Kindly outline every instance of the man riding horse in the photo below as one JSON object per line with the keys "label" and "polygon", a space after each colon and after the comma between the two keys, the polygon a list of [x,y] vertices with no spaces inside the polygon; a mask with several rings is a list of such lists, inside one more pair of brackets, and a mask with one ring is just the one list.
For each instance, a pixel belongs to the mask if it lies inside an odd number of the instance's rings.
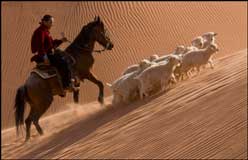
{"label": "man riding horse", "polygon": [[[48,68],[48,70],[56,71],[48,64],[50,63],[57,68],[58,71],[63,70],[61,73],[61,77],[67,80],[64,86],[68,86],[71,76],[75,78],[75,86],[80,85],[80,81],[84,81],[86,79],[97,85],[99,90],[97,99],[100,104],[104,104],[104,83],[96,77],[92,72],[92,68],[95,60],[94,59],[93,52],[101,52],[104,50],[112,50],[113,46],[114,46],[107,34],[108,33],[103,22],[98,15],[94,19],[94,20],[83,26],[80,32],[76,37],[64,51],[59,51],[56,49],[53,54],[53,49],[57,48],[61,43],[66,42],[66,37],[59,40],[53,40],[49,34],[49,30],[52,26],[53,20],[52,16],[45,15],[42,20],[41,25],[34,33],[32,39],[32,52],[37,54],[30,61],[36,61],[38,64],[31,72],[24,84],[18,87],[15,98],[15,103],[14,107],[15,111],[15,118],[17,133],[18,134],[19,126],[25,123],[26,129],[26,141],[30,139],[30,128],[33,123],[40,135],[44,134],[39,122],[39,118],[46,112],[53,102],[53,96],[58,95],[61,93],[57,82],[53,75],[47,72],[48,76],[36,71],[37,68]],[[30,111],[24,122],[25,105],[27,101],[30,107]],[[78,103],[79,91],[77,88],[73,93],[74,102]],[[95,42],[97,42],[105,48],[102,50],[94,50]],[[69,74],[72,71],[73,75]]]}
{"label": "man riding horse", "polygon": [[[40,23],[40,25],[34,32],[32,36],[31,45],[31,49],[32,51],[35,55],[31,58],[31,62],[34,61],[38,64],[51,65],[57,68],[61,76],[63,85],[63,88],[66,89],[72,90],[73,88],[71,75],[72,75],[67,63],[61,56],[57,55],[54,54],[54,49],[55,49],[64,42],[68,42],[67,38],[63,37],[62,39],[53,39],[49,31],[53,25],[54,19],[51,15],[44,15]],[[64,97],[64,94],[60,96]]]}

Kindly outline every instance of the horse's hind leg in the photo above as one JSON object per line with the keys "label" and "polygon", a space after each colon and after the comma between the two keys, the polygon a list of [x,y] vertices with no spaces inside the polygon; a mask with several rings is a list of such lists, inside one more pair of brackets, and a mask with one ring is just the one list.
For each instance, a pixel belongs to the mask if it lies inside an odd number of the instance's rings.
{"label": "horse's hind leg", "polygon": [[33,114],[32,115],[32,120],[34,125],[36,129],[40,135],[44,135],[42,134],[44,133],[40,125],[39,124],[39,120],[40,118],[46,111],[50,106],[53,100],[53,96],[49,94],[48,95],[43,97],[44,99],[42,101],[43,103],[40,102],[39,105],[35,104],[34,104],[30,107],[35,109]]}
{"label": "horse's hind leg", "polygon": [[25,121],[26,129],[26,137],[25,141],[28,141],[30,138],[30,130],[31,126],[32,118],[33,111],[31,110],[29,114],[29,115]]}
{"label": "horse's hind leg", "polygon": [[[51,105],[52,99],[52,98],[49,100],[47,100],[48,104],[43,104],[43,110],[39,110],[39,112],[36,112],[33,117],[33,124],[35,125],[36,129],[40,135],[43,135],[44,133],[40,125],[39,124],[39,120],[40,118],[45,112],[49,107]],[[40,106],[39,108],[41,108]]]}
{"label": "horse's hind leg", "polygon": [[93,73],[89,73],[88,77],[87,78],[88,80],[96,84],[99,88],[99,93],[98,100],[102,105],[104,101],[104,99],[103,101],[104,93],[104,87],[103,83],[94,76]]}
{"label": "horse's hind leg", "polygon": [[38,115],[36,116],[34,116],[33,124],[34,124],[37,130],[40,135],[43,135],[44,133],[42,129],[39,124],[39,120],[40,116]]}
{"label": "horse's hind leg", "polygon": [[43,131],[40,125],[39,124],[39,119],[43,113],[36,113],[33,117],[33,123],[36,128],[36,129],[40,135],[43,135]]}
{"label": "horse's hind leg", "polygon": [[39,125],[38,121],[40,116],[35,112],[33,112],[35,111],[31,109],[30,113],[29,114],[29,115],[25,121],[26,127],[26,137],[25,141],[28,141],[30,138],[30,131],[32,120],[36,128],[40,135],[44,134],[43,133],[43,132],[40,126]]}

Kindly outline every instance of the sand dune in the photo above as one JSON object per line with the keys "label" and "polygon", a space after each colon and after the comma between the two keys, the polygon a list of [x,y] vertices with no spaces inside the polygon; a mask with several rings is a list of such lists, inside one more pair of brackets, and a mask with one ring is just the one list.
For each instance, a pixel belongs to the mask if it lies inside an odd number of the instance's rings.
{"label": "sand dune", "polygon": [[[247,107],[247,2],[242,2],[2,2],[2,44],[1,57],[2,67],[1,98],[2,154],[2,158],[76,158],[195,158],[247,158]],[[54,103],[43,117],[41,124],[46,133],[43,137],[39,137],[32,127],[32,140],[27,144],[23,144],[23,134],[17,139],[15,133],[13,107],[17,88],[24,83],[31,70],[36,64],[30,62],[31,55],[30,42],[32,33],[38,24],[42,16],[47,13],[55,16],[55,24],[51,31],[53,38],[60,38],[60,33],[64,31],[68,39],[73,40],[84,25],[91,21],[96,14],[101,17],[110,33],[110,37],[114,44],[113,50],[94,55],[95,59],[94,74],[105,83],[115,81],[126,67],[154,54],[163,55],[172,52],[177,45],[189,45],[191,40],[195,37],[209,31],[218,32],[217,41],[220,51],[214,56],[215,70],[206,69],[198,76],[178,84],[166,94],[162,93],[144,101],[139,101],[127,106],[111,106],[111,90],[105,86],[106,107],[100,106],[96,101],[98,92],[98,88],[87,80],[81,84],[80,93],[80,105],[73,106],[71,93],[65,98],[55,97]],[[62,44],[61,49],[65,49],[69,44]],[[100,45],[96,43],[95,49],[101,49]]]}
{"label": "sand dune", "polygon": [[[104,82],[111,82],[118,78],[124,69],[128,66],[138,62],[142,59],[156,53],[160,55],[167,54],[173,51],[178,44],[189,45],[193,38],[205,32],[214,31],[218,33],[217,41],[221,50],[217,57],[232,53],[247,47],[247,3],[243,2],[142,2],[31,2],[2,2],[2,9],[2,104],[2,130],[13,126],[13,101],[17,88],[24,83],[31,69],[36,65],[30,62],[31,54],[30,43],[32,32],[38,25],[39,21],[44,14],[52,14],[55,18],[55,24],[51,31],[53,38],[60,38],[60,32],[64,31],[69,40],[73,40],[84,25],[93,19],[95,15],[100,15],[111,35],[111,39],[114,43],[115,47],[112,51],[108,51],[101,54],[95,54],[95,60],[94,73]],[[95,85],[86,80],[81,86],[80,104],[82,104],[97,100],[98,89]],[[56,97],[52,106],[45,115],[49,115],[66,109],[65,102],[72,102],[72,97],[69,93],[67,98]],[[105,93],[108,97],[111,93],[109,88],[105,86]],[[63,49],[69,44],[64,44],[59,48]],[[96,45],[96,49],[100,49],[100,45]]]}
{"label": "sand dune", "polygon": [[[209,68],[202,71],[201,74],[179,83],[166,94],[160,93],[144,101],[139,101],[127,106],[112,106],[109,104],[104,108],[95,102],[85,105],[75,105],[71,104],[72,109],[41,120],[41,124],[45,129],[46,134],[42,137],[38,136],[37,132],[32,127],[32,140],[24,145],[24,137],[14,138],[15,129],[5,130],[2,134],[2,158],[23,158],[27,159],[34,158],[44,158],[48,159],[57,158],[73,159],[84,158],[167,158],[176,159],[185,158],[189,159],[206,158],[224,159],[247,158],[247,60],[247,49],[236,53],[217,59],[214,71]],[[111,96],[106,101],[111,102]]]}

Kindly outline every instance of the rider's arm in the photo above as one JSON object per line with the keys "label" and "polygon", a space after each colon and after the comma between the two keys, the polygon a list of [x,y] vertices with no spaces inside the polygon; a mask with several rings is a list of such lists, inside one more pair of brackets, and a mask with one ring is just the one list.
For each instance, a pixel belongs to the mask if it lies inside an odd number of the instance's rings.
{"label": "rider's arm", "polygon": [[52,41],[54,42],[53,43],[54,49],[56,48],[64,42],[61,40],[56,39]]}

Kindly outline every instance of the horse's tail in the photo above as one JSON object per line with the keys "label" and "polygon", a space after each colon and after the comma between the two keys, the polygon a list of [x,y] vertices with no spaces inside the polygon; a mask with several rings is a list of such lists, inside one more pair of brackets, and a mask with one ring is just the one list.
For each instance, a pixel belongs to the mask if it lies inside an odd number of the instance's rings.
{"label": "horse's tail", "polygon": [[24,124],[24,115],[25,109],[26,97],[27,93],[26,95],[26,88],[24,84],[23,86],[19,87],[16,94],[15,101],[15,106],[14,104],[15,112],[15,119],[17,135],[18,135],[19,131],[19,126]]}

